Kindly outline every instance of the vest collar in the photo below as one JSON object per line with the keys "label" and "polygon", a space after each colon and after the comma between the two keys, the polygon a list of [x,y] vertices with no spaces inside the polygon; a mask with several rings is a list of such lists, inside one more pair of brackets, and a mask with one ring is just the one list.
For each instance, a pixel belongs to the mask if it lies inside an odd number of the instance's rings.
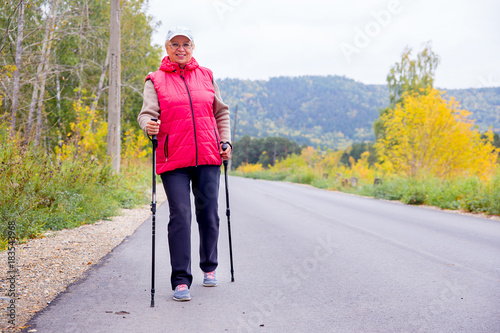
{"label": "vest collar", "polygon": [[[180,72],[181,70],[179,64],[171,62],[168,56],[165,56],[162,61],[159,69],[166,72]],[[192,57],[189,63],[187,63],[184,69],[188,71],[193,70],[199,67],[199,65],[197,61],[196,61],[194,57]]]}

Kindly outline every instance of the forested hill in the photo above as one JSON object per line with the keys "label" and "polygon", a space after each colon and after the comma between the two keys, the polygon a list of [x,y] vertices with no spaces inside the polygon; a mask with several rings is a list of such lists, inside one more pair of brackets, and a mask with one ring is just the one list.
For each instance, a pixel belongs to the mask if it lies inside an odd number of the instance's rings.
{"label": "forested hill", "polygon": [[[334,148],[343,148],[353,142],[359,142],[374,139],[372,124],[378,116],[378,110],[388,105],[388,91],[386,85],[367,85],[341,76],[303,76],[299,77],[279,77],[264,81],[229,79],[218,80],[223,98],[230,106],[234,118],[234,106],[238,104],[236,135],[235,141],[245,135],[256,137],[279,136],[287,137],[302,144]],[[472,118],[477,119],[477,123],[483,131],[492,125],[496,131],[500,131],[500,88],[485,88],[481,89],[451,90],[449,94],[465,104],[461,105],[473,113]]]}
{"label": "forested hill", "polygon": [[475,119],[478,126],[481,131],[487,130],[490,128],[495,132],[500,133],[500,87],[494,88],[468,89],[448,90],[447,94],[456,98],[461,104],[462,108],[472,112],[471,119]]}

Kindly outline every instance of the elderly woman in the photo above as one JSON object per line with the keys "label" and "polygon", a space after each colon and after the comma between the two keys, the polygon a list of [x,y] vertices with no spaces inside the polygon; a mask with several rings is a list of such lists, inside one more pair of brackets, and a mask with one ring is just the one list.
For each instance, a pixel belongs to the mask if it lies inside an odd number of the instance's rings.
{"label": "elderly woman", "polygon": [[[168,226],[168,238],[171,266],[171,284],[174,291],[173,299],[177,301],[187,301],[191,299],[189,289],[192,282],[191,266],[191,221],[190,184],[195,198],[194,202],[200,238],[200,267],[204,273],[203,285],[208,287],[217,286],[215,271],[217,264],[217,246],[219,230],[218,199],[221,162],[230,158],[231,153],[229,108],[223,102],[210,69],[200,66],[193,56],[194,40],[190,30],[183,27],[177,27],[168,31],[165,45],[168,56],[164,57],[158,70],[148,75],[145,82],[143,107],[138,117],[139,126],[149,135],[157,135],[158,143],[156,154],[156,169],[162,180],[168,201],[170,214]],[[229,148],[222,150],[222,143],[229,143]],[[158,122],[150,120],[158,117]]]}

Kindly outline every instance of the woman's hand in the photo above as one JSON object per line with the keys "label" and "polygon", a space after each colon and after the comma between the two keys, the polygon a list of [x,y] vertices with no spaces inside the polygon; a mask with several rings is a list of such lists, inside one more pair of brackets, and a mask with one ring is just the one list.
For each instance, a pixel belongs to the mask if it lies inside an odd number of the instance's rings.
{"label": "woman's hand", "polygon": [[154,121],[151,120],[147,122],[146,127],[147,132],[149,136],[157,135],[159,132],[159,130],[161,122],[160,120]]}
{"label": "woman's hand", "polygon": [[220,143],[220,148],[219,150],[223,160],[229,160],[231,155],[231,151],[232,151],[231,147],[228,143],[226,150],[223,150],[222,145],[225,143]]}

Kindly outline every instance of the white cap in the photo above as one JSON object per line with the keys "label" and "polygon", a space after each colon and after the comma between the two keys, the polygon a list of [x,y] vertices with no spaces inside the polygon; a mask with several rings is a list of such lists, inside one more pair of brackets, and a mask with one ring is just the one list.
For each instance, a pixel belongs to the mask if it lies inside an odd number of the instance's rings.
{"label": "white cap", "polygon": [[187,37],[190,41],[194,42],[194,41],[191,30],[188,28],[182,26],[178,26],[169,30],[167,34],[166,41],[170,41],[173,37],[178,36],[183,36]]}

